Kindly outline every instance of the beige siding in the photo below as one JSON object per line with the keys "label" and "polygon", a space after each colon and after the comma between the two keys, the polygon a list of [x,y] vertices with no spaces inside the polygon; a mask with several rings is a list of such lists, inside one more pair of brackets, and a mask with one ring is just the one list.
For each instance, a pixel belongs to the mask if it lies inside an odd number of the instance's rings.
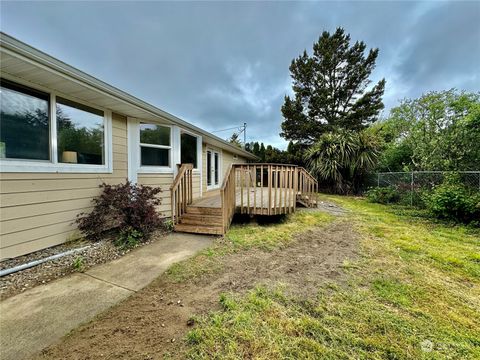
{"label": "beige siding", "polygon": [[[161,199],[161,203],[157,209],[162,217],[171,217],[171,195],[170,188],[173,183],[174,178],[172,174],[138,174],[138,178],[137,180],[139,184],[157,187],[161,187],[162,191],[159,195]],[[200,197],[200,175],[198,172],[194,172],[192,181],[193,193],[193,199]]]}
{"label": "beige siding", "polygon": [[127,177],[127,135],[126,118],[119,115],[113,114],[112,118],[113,138],[113,173],[83,173],[79,174],[71,173],[0,173],[0,258],[7,258],[17,256],[61,243],[79,235],[72,223],[79,212],[91,210],[91,198],[99,193],[98,187],[102,182],[113,183],[123,182]]}
{"label": "beige siding", "polygon": [[170,187],[173,182],[173,174],[138,174],[138,178],[137,180],[138,184],[151,186],[154,187],[160,187],[163,191],[158,195],[161,199],[161,203],[157,209],[160,213],[162,217],[170,216],[171,212],[171,206]]}
{"label": "beige siding", "polygon": [[[91,199],[99,193],[98,185],[104,182],[113,184],[123,182],[127,179],[127,132],[126,117],[114,113],[112,117],[113,173],[0,173],[0,259],[13,257],[32,252],[44,248],[56,245],[80,236],[73,223],[78,213],[91,210]],[[163,217],[171,216],[171,208],[170,187],[173,182],[173,174],[138,174],[138,183],[151,186],[159,186],[163,190],[160,195],[162,202],[158,209]],[[194,198],[207,195],[206,188],[206,144],[202,146],[202,180],[199,171],[195,171],[193,175],[193,194]],[[239,156],[236,160],[231,152],[212,147],[210,147],[221,152],[221,167],[222,171],[221,182],[230,164],[247,162]]]}
{"label": "beige siding", "polygon": [[203,179],[202,190],[204,195],[208,195],[207,190],[207,180],[206,176],[207,172],[206,170],[207,164],[207,160],[206,154],[207,148],[217,151],[221,152],[221,172],[222,174],[220,178],[220,187],[222,182],[226,172],[227,172],[230,165],[236,163],[246,163],[246,159],[242,157],[238,156],[235,159],[233,154],[225,150],[203,143],[202,148],[202,169]]}
{"label": "beige siding", "polygon": [[193,175],[192,184],[193,182],[193,198],[196,199],[200,197],[201,193],[201,184],[200,179],[201,181],[200,173],[198,172],[194,172]]}

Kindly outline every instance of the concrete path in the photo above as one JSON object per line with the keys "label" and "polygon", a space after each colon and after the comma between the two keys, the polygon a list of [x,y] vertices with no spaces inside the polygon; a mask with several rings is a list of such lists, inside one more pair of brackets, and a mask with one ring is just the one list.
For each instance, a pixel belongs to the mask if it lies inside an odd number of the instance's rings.
{"label": "concrete path", "polygon": [[85,273],[78,273],[29,290],[0,302],[0,360],[22,359],[30,356],[58,341],[67,333],[81,324],[90,320],[96,315],[124,299],[147,285],[166,270],[172,264],[187,258],[211,244],[212,238],[207,236],[173,233],[153,243],[135,250],[121,258],[93,268]]}

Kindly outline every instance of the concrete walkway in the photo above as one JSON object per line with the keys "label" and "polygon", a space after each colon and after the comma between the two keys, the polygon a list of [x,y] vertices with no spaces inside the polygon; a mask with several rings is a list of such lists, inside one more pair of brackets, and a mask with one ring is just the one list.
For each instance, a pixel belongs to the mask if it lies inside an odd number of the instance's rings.
{"label": "concrete walkway", "polygon": [[29,290],[0,302],[0,359],[5,360],[26,358],[57,342],[67,333],[81,324],[90,320],[96,315],[124,299],[147,285],[166,270],[172,264],[187,258],[211,244],[212,238],[207,236],[173,233],[153,243],[135,250],[121,258],[93,268],[84,273],[78,273]]}

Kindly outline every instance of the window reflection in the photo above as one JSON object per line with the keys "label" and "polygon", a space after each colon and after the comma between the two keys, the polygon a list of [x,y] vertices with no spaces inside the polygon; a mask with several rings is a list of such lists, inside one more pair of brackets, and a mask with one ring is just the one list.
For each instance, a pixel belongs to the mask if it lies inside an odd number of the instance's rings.
{"label": "window reflection", "polygon": [[58,161],[64,163],[94,164],[99,165],[104,164],[104,113],[99,110],[75,103],[66,99],[57,98],[56,110],[58,142]]}
{"label": "window reflection", "polygon": [[49,114],[49,95],[26,88],[20,85],[1,80],[0,107],[0,158],[43,160],[50,160]]}

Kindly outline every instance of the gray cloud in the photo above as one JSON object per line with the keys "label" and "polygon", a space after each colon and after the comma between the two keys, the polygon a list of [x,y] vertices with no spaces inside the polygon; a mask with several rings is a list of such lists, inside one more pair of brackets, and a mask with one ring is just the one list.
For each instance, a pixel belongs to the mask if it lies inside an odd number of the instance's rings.
{"label": "gray cloud", "polygon": [[[453,87],[476,91],[480,89],[480,71],[478,63],[480,56],[480,4],[476,2],[279,2],[180,2],[176,3],[156,2],[133,3],[121,2],[33,2],[2,2],[1,21],[2,30],[74,66],[208,130],[213,130],[248,123],[248,138],[284,146],[284,141],[278,136],[282,119],[280,111],[284,95],[290,92],[289,64],[305,49],[309,50],[323,30],[332,30],[341,25],[352,35],[352,40],[364,40],[368,46],[380,48],[380,55],[372,79],[377,81],[385,76],[388,81],[384,100],[387,108],[395,106],[400,98],[417,96],[426,91],[447,89]],[[218,133],[225,138],[229,133]]]}

